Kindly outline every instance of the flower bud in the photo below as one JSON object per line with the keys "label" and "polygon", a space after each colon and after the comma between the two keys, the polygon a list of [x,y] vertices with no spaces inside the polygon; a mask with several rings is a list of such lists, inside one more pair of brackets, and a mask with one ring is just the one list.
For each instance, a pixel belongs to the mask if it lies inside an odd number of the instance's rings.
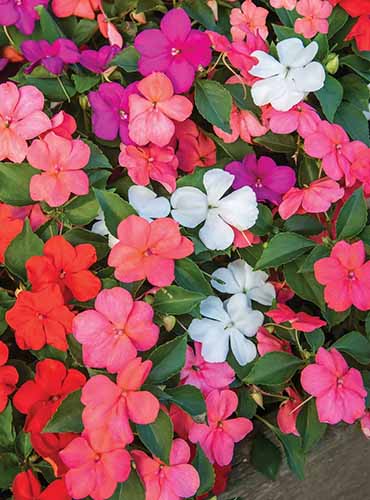
{"label": "flower bud", "polygon": [[170,315],[166,316],[165,315],[162,319],[165,330],[168,332],[172,331],[176,324],[176,319],[174,316]]}
{"label": "flower bud", "polygon": [[326,62],[325,67],[328,72],[328,73],[333,75],[338,71],[339,65],[339,58],[337,54],[333,53],[329,53],[326,59]]}
{"label": "flower bud", "polygon": [[88,109],[90,105],[88,99],[86,95],[80,95],[79,97],[79,101],[80,107],[84,110]]}
{"label": "flower bud", "polygon": [[251,397],[259,407],[264,408],[263,403],[263,397],[260,391],[255,390],[250,393],[250,395]]}

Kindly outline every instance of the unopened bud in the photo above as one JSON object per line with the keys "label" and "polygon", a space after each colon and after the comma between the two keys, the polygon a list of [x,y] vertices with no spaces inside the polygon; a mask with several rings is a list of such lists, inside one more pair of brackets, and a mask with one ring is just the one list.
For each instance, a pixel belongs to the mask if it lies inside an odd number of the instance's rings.
{"label": "unopened bud", "polygon": [[176,324],[176,319],[174,316],[170,315],[166,316],[165,315],[162,319],[165,330],[168,332],[172,331]]}
{"label": "unopened bud", "polygon": [[271,325],[268,326],[264,328],[266,328],[266,329],[269,333],[273,333],[275,329],[275,327]]}
{"label": "unopened bud", "polygon": [[139,24],[143,25],[147,23],[146,17],[144,12],[137,12],[135,11],[131,13],[133,19]]}
{"label": "unopened bud", "polygon": [[154,303],[154,296],[150,295],[146,295],[143,300],[147,303],[151,305]]}
{"label": "unopened bud", "polygon": [[254,391],[250,393],[251,398],[252,398],[259,407],[264,408],[263,403],[263,398],[262,394],[258,391]]}
{"label": "unopened bud", "polygon": [[268,242],[264,242],[262,245],[265,250],[268,246]]}
{"label": "unopened bud", "polygon": [[339,58],[337,54],[333,53],[329,53],[326,59],[326,62],[325,67],[328,72],[328,73],[333,75],[338,71],[339,65]]}
{"label": "unopened bud", "polygon": [[79,97],[79,101],[80,107],[84,110],[88,109],[90,105],[88,99],[86,95],[80,95]]}
{"label": "unopened bud", "polygon": [[21,283],[19,283],[19,285],[17,289],[15,291],[15,297],[19,297],[18,296],[22,291],[26,290],[26,287]]}

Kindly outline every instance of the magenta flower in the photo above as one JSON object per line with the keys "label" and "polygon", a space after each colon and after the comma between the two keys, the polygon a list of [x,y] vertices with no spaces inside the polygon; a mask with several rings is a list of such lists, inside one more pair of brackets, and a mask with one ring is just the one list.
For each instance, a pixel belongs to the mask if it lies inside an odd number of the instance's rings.
{"label": "magenta flower", "polygon": [[173,83],[175,93],[181,93],[189,90],[194,80],[195,72],[200,66],[205,67],[211,62],[211,51],[209,38],[205,33],[191,29],[191,23],[190,19],[184,10],[180,8],[170,10],[162,19],[159,29],[148,29],[140,33],[136,38],[134,44],[141,56],[138,64],[139,70],[145,77],[154,71],[165,73]]}
{"label": "magenta flower", "polygon": [[238,189],[244,186],[250,186],[256,194],[258,201],[269,201],[277,205],[281,202],[282,196],[295,184],[296,178],[294,170],[286,166],[277,166],[274,160],[266,156],[262,156],[257,160],[256,155],[252,154],[247,154],[242,162],[233,161],[224,168],[224,169],[235,176],[233,184],[233,189]]}
{"label": "magenta flower", "polygon": [[35,41],[37,40],[27,40],[22,43],[21,46],[22,53],[31,64],[26,68],[25,72],[26,74],[31,73],[36,66],[42,65],[51,73],[58,75],[62,73],[65,64],[78,62],[79,58],[79,52],[77,46],[70,40],[62,38],[50,43],[45,40]]}
{"label": "magenta flower", "polygon": [[109,46],[111,45],[106,45],[97,50],[83,50],[81,53],[79,63],[84,67],[91,71],[91,72],[99,74],[104,72],[108,67],[110,62],[121,49],[117,45]]}
{"label": "magenta flower", "polygon": [[102,139],[109,140],[114,140],[119,135],[123,143],[128,144],[133,144],[128,134],[129,110],[128,98],[132,94],[136,92],[136,83],[131,84],[125,88],[117,83],[112,82],[110,83],[102,83],[97,91],[90,92],[88,97],[93,111],[92,118],[92,122],[93,130],[96,136]]}
{"label": "magenta flower", "polygon": [[49,0],[0,0],[0,25],[9,26],[14,25],[24,34],[29,35],[33,32],[35,25],[35,21],[39,19],[39,15],[35,9],[36,6],[41,5],[47,6]]}

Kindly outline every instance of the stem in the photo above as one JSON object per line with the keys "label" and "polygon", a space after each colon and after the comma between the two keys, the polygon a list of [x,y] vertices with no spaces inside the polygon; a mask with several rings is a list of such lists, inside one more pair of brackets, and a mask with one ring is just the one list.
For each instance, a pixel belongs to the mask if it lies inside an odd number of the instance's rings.
{"label": "stem", "polygon": [[4,34],[5,32],[6,37],[12,46],[15,46],[15,43],[11,37],[8,31],[6,26],[3,26]]}
{"label": "stem", "polygon": [[213,65],[207,70],[207,74],[208,74],[215,69],[217,65],[218,65],[223,56],[223,53],[221,52]]}
{"label": "stem", "polygon": [[301,344],[299,338],[298,330],[295,329],[294,331],[294,335],[295,341],[296,343],[301,356],[304,359],[306,359],[304,355],[304,349],[303,349]]}
{"label": "stem", "polygon": [[280,324],[271,323],[267,323],[262,326],[266,327],[271,326],[280,328],[290,331],[294,330],[293,329],[292,327],[288,327]]}
{"label": "stem", "polygon": [[292,411],[288,414],[291,415],[296,412],[296,411],[302,407],[308,402],[312,399],[313,399],[313,396],[312,395],[309,397],[297,406],[292,410],[290,410]]}
{"label": "stem", "polygon": [[177,318],[176,317],[176,321],[185,332],[188,333],[188,331],[187,326],[186,328],[184,324],[183,326],[183,323]]}
{"label": "stem", "polygon": [[275,432],[275,427],[266,420],[257,414],[256,413],[255,418],[259,420],[267,426],[271,431]]}
{"label": "stem", "polygon": [[58,76],[57,75],[57,79],[60,86],[69,103],[71,102],[69,94],[68,94],[66,89],[60,77]]}
{"label": "stem", "polygon": [[244,99],[246,98],[247,94],[246,86],[244,81],[242,77],[227,63],[226,59],[226,55],[227,54],[223,53],[222,58],[222,60],[225,66],[239,79],[243,88],[243,95]]}

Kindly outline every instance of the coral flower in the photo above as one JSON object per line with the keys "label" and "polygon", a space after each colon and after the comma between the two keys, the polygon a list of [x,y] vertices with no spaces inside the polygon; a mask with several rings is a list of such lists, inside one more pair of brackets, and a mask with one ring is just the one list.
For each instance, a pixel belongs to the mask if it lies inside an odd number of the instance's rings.
{"label": "coral flower", "polygon": [[291,327],[299,331],[306,332],[311,332],[326,325],[326,322],[317,317],[308,314],[304,312],[295,313],[291,308],[284,304],[277,304],[276,309],[270,311],[265,313],[267,317],[270,317],[277,325],[288,321],[291,325]]}
{"label": "coral flower", "polygon": [[28,151],[27,158],[30,164],[34,167],[43,171],[41,174],[33,176],[30,183],[30,194],[32,199],[36,201],[45,201],[52,207],[57,207],[63,205],[69,198],[71,193],[78,195],[84,195],[88,193],[89,189],[89,180],[87,174],[81,170],[87,165],[90,155],[90,149],[84,142],[78,139],[74,140],[70,140],[50,132],[44,138],[33,141]]}
{"label": "coral flower", "polygon": [[57,477],[64,475],[67,470],[67,468],[59,455],[60,451],[64,449],[71,441],[77,437],[76,433],[67,432],[57,433],[31,432],[30,437],[32,446],[37,454],[41,456],[47,462],[52,466],[54,474]]}
{"label": "coral flower", "polygon": [[351,175],[352,175],[359,181],[360,181],[363,186],[365,195],[367,198],[370,194],[370,171],[369,167],[370,161],[370,148],[365,148],[367,149],[361,150],[360,154],[356,157],[350,168]]}
{"label": "coral flower", "polygon": [[116,287],[110,289],[102,290],[98,295],[95,301],[95,309],[82,312],[76,316],[73,322],[73,332],[76,338],[83,346],[84,365],[95,368],[105,368],[112,373],[122,370],[128,362],[136,357],[138,351],[145,351],[153,347],[158,340],[159,328],[153,322],[154,309],[148,304],[141,301],[134,301],[130,293],[122,288]]}
{"label": "coral flower", "polygon": [[100,8],[101,0],[52,0],[52,9],[55,15],[62,18],[71,16],[75,16],[93,20],[95,17],[95,11]]}
{"label": "coral flower", "polygon": [[19,473],[15,476],[12,487],[13,496],[14,500],[49,500],[53,499],[62,500],[71,500],[71,498],[67,491],[64,479],[58,479],[53,481],[42,491],[40,482],[39,481],[31,469]]}
{"label": "coral flower", "polygon": [[297,418],[301,410],[301,408],[295,411],[293,410],[302,403],[302,399],[299,393],[294,389],[288,386],[285,390],[289,397],[289,399],[285,401],[281,404],[277,414],[277,422],[280,430],[285,434],[291,434],[299,436],[299,433],[296,426]]}
{"label": "coral flower", "polygon": [[20,412],[27,415],[24,428],[25,432],[41,432],[60,405],[63,399],[69,394],[79,389],[85,384],[86,378],[81,372],[75,369],[71,369],[67,370],[65,366],[62,362],[51,359],[46,359],[37,363],[34,380],[28,380],[17,391],[13,398],[13,402],[16,409]]}
{"label": "coral flower", "polygon": [[297,18],[294,25],[295,32],[301,34],[307,38],[312,38],[318,33],[328,34],[329,26],[328,18],[332,11],[332,7],[328,1],[324,0],[299,0],[296,6],[296,12],[304,18]]}
{"label": "coral flower", "polygon": [[230,123],[231,133],[226,132],[215,126],[213,127],[216,135],[222,139],[226,143],[233,143],[239,138],[246,142],[251,144],[253,141],[253,137],[259,137],[265,135],[269,129],[261,124],[256,116],[251,112],[247,110],[241,110],[234,106],[233,106],[230,117]]}
{"label": "coral flower", "polygon": [[[361,374],[357,369],[350,368],[341,354],[333,347],[329,352],[323,348],[319,348],[316,358],[316,362],[304,368],[301,374],[301,384],[305,391],[315,397],[319,421],[334,425],[341,421],[351,424],[363,416],[365,409],[365,399],[367,395],[363,382]],[[338,283],[338,290],[340,286]]]}
{"label": "coral flower", "polygon": [[65,138],[71,140],[73,134],[77,129],[77,124],[73,116],[72,116],[62,110],[51,118],[51,126],[52,126],[51,130],[57,135]]}
{"label": "coral flower", "polygon": [[194,245],[190,240],[182,236],[179,230],[179,225],[173,220],[169,218],[161,218],[150,223],[146,220],[135,215],[131,215],[121,222],[117,230],[119,241],[112,249],[108,259],[108,265],[116,268],[115,276],[119,281],[130,282],[146,279],[153,285],[162,287],[170,285],[174,279],[174,260],[184,258],[193,253]]}
{"label": "coral flower", "polygon": [[88,270],[97,260],[95,248],[90,244],[81,244],[74,247],[61,236],[56,236],[51,238],[45,243],[43,251],[43,256],[32,256],[26,263],[26,267],[28,279],[31,283],[34,291],[38,291],[53,283],[58,284],[68,300],[73,297],[80,301],[86,301],[95,297],[101,288],[100,280],[92,272]]}
{"label": "coral flower", "polygon": [[298,0],[270,0],[270,3],[272,7],[277,8],[284,8],[287,10],[292,10],[295,8],[297,1]]}
{"label": "coral flower", "polygon": [[288,134],[297,131],[300,136],[304,138],[310,134],[314,133],[316,131],[317,127],[321,120],[314,108],[303,102],[301,102],[287,111],[278,111],[271,107],[266,108],[263,112],[263,117],[268,123],[269,128],[273,133],[280,134]]}
{"label": "coral flower", "polygon": [[155,72],[146,77],[138,83],[137,87],[142,95],[134,94],[130,95],[129,100],[130,119],[129,124],[129,135],[131,139],[140,146],[148,144],[150,142],[162,147],[168,145],[174,134],[175,128],[174,120],[182,122],[190,116],[192,112],[193,106],[190,100],[183,96],[174,95],[174,90],[170,79],[163,73]]}
{"label": "coral flower", "polygon": [[60,288],[54,284],[45,288],[38,292],[22,291],[17,297],[16,303],[11,309],[6,312],[6,320],[11,327],[15,330],[15,339],[19,348],[24,350],[29,349],[38,350],[42,348],[47,344],[61,350],[66,351],[68,347],[66,336],[72,329],[72,320],[75,316],[65,304],[63,295]]}
{"label": "coral flower", "polygon": [[258,7],[250,0],[245,0],[241,5],[241,9],[233,8],[230,15],[231,31],[232,37],[234,41],[244,40],[247,34],[251,32],[255,35],[259,35],[262,39],[266,39],[268,35],[268,29],[266,25],[266,18],[268,14],[268,10],[262,7]]}
{"label": "coral flower", "polygon": [[370,309],[370,261],[365,262],[366,256],[364,243],[361,241],[351,244],[344,241],[340,241],[334,246],[329,257],[321,259],[315,262],[314,267],[315,277],[319,283],[325,286],[324,294],[325,300],[330,308],[338,312],[344,311],[353,305],[362,311],[366,311]]}
{"label": "coral flower", "polygon": [[0,161],[7,159],[20,164],[25,158],[28,150],[27,140],[32,139],[50,128],[51,124],[49,119],[46,114],[42,111],[44,104],[44,98],[42,93],[36,88],[28,85],[18,89],[16,85],[12,82],[8,82],[0,85]]}
{"label": "coral flower", "polygon": [[23,225],[23,220],[16,218],[12,217],[12,207],[3,203],[0,203],[0,264],[4,263],[5,253],[7,248],[13,239],[22,231]]}
{"label": "coral flower", "polygon": [[9,354],[9,350],[7,346],[4,342],[0,341],[0,413],[3,412],[7,405],[8,401],[8,396],[13,393],[16,388],[17,383],[19,378],[17,370],[12,366],[5,366],[8,359]]}
{"label": "coral flower", "polygon": [[213,166],[216,162],[216,146],[213,140],[205,135],[196,125],[192,120],[185,120],[185,121],[176,125],[176,137],[178,141],[178,148],[176,153],[179,163],[179,168],[185,172],[192,173],[196,167],[202,167]]}
{"label": "coral flower", "polygon": [[270,333],[266,328],[260,327],[258,331],[256,336],[257,342],[257,347],[258,353],[262,356],[269,352],[279,351],[291,353],[291,347],[288,341],[279,338]]}

